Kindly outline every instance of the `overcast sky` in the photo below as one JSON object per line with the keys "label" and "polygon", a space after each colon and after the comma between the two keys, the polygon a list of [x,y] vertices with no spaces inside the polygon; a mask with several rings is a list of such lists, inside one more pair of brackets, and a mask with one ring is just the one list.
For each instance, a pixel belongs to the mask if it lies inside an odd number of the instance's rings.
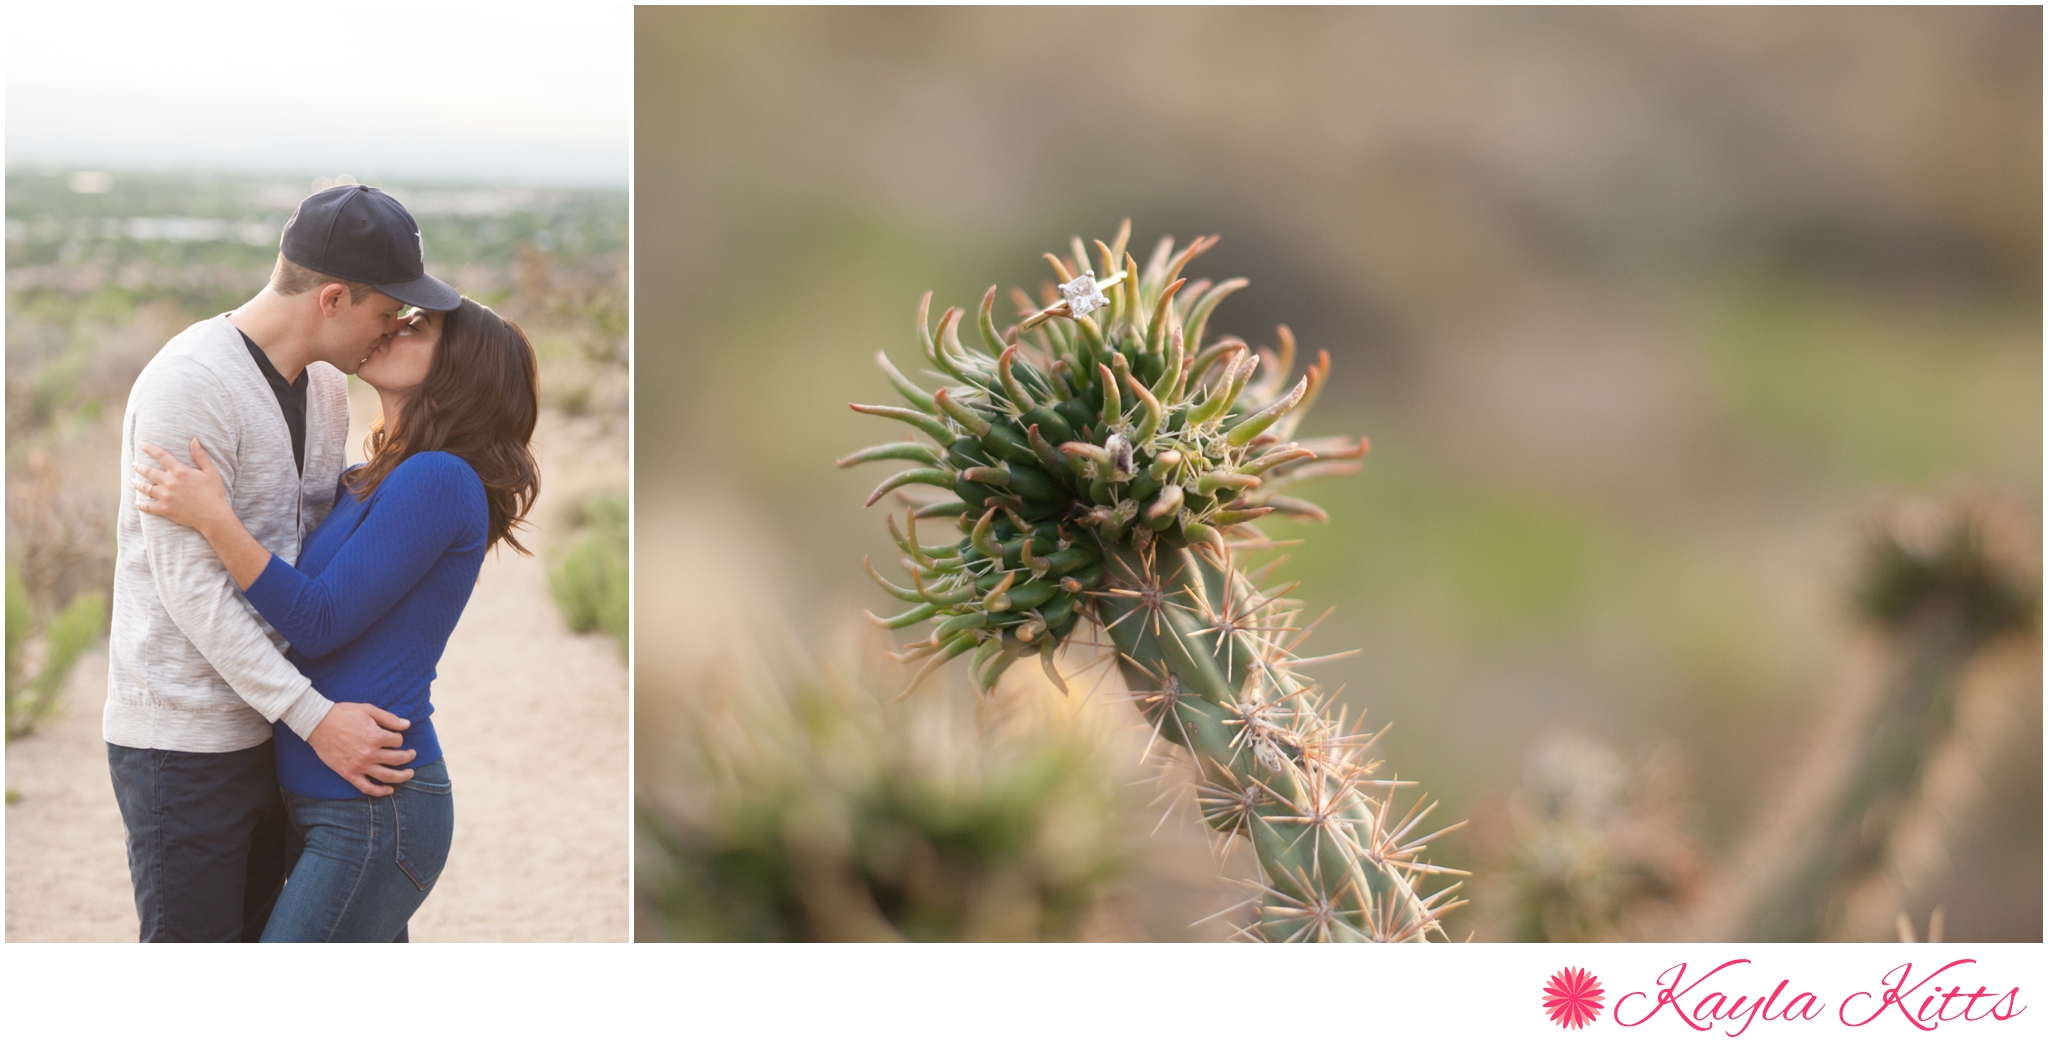
{"label": "overcast sky", "polygon": [[632,13],[628,3],[472,3],[423,1],[405,4],[153,3],[13,3],[4,15],[7,165],[239,171],[625,186],[632,129]]}

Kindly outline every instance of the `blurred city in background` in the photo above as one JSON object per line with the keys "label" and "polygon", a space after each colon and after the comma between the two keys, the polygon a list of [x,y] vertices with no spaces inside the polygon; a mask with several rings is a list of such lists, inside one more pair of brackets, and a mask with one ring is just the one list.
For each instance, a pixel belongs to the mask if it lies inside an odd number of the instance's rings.
{"label": "blurred city in background", "polygon": [[[1336,366],[1305,434],[1365,433],[1373,443],[1363,474],[1308,485],[1328,525],[1272,525],[1311,616],[1333,606],[1315,648],[1362,653],[1320,671],[1376,727],[1384,768],[1441,801],[1430,827],[1471,821],[1430,848],[1430,860],[1472,871],[1452,938],[2041,938],[2041,728],[2038,577],[2042,429],[2040,12],[2034,9],[1400,10],[639,10],[636,25],[637,773],[643,800],[639,937],[1219,937],[1248,867],[1212,861],[1209,836],[1135,758],[1146,740],[1112,679],[1082,716],[1013,670],[997,700],[978,705],[958,679],[883,711],[903,679],[858,609],[897,610],[860,568],[893,561],[882,507],[859,509],[884,467],[834,470],[834,457],[893,435],[846,403],[893,403],[874,351],[913,366],[917,298],[971,309],[990,283],[1037,292],[1072,236],[1109,239],[1127,216],[1141,261],[1159,236],[1222,235],[1190,276],[1250,279],[1208,326],[1261,344],[1283,323]],[[1067,761],[1097,755],[1066,792],[1005,787],[1032,752]],[[2006,609],[1952,630],[1882,594],[1910,591],[1947,606]]]}

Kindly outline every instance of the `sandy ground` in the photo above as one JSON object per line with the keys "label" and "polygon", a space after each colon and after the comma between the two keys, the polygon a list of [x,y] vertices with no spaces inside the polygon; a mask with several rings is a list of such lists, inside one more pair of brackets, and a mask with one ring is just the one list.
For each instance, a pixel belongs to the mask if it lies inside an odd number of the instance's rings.
{"label": "sandy ground", "polygon": [[[435,720],[455,788],[457,822],[451,858],[440,882],[411,925],[416,941],[623,941],[629,937],[628,856],[630,789],[627,766],[628,712],[625,663],[611,637],[568,632],[548,593],[545,559],[549,537],[542,529],[523,540],[541,555],[530,560],[505,551],[487,559],[468,607],[447,648],[434,686]],[[105,696],[106,655],[97,651],[80,660],[61,711],[32,735],[6,746],[6,785],[21,796],[6,809],[6,938],[10,941],[133,941],[137,932],[120,819],[111,788],[99,725]],[[566,418],[547,412],[538,439],[546,484],[533,518],[544,524],[586,490],[623,484],[626,469],[620,439],[603,420]]]}

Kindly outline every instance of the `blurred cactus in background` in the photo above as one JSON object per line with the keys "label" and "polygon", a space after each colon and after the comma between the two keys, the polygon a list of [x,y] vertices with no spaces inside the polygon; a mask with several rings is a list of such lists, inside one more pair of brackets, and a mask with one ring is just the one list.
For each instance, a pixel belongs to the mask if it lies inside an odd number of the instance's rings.
{"label": "blurred cactus in background", "polygon": [[642,806],[641,939],[739,941],[1025,941],[1087,937],[1128,863],[1126,805],[1097,749],[1099,738],[1071,724],[1012,725],[992,731],[971,699],[951,693],[921,695],[917,702],[890,705],[859,682],[890,675],[885,663],[865,673],[812,672],[793,684],[775,683],[774,674],[732,675],[693,694],[688,742],[675,751],[691,789],[675,804]]}
{"label": "blurred cactus in background", "polygon": [[[1761,821],[1734,864],[1722,893],[1700,916],[1702,937],[1771,941],[1889,938],[1898,917],[1895,895],[1870,890],[1887,876],[1888,857],[1906,845],[1900,829],[1915,823],[1917,835],[1953,833],[1925,826],[1913,816],[1928,808],[1949,808],[1929,773],[1959,742],[1959,698],[1984,655],[2014,642],[2033,671],[2032,701],[2038,703],[2039,564],[2035,528],[2020,510],[1985,496],[1959,496],[1943,502],[1904,500],[1877,514],[1864,550],[1855,592],[1856,608],[1875,636],[1874,673],[1845,698],[1781,802]],[[1892,897],[1891,912],[1869,912],[1877,896]]]}
{"label": "blurred cactus in background", "polygon": [[1530,754],[1521,786],[1481,837],[1489,861],[1483,865],[1480,917],[1497,935],[1517,941],[1638,941],[1664,938],[1683,909],[1693,901],[1704,873],[1700,851],[1685,826],[1685,783],[1675,747],[1663,746],[1629,763],[1604,744],[1573,734],[1548,739]]}
{"label": "blurred cactus in background", "polygon": [[[909,484],[946,490],[940,502],[912,502],[906,530],[889,521],[910,584],[868,571],[907,611],[873,620],[891,630],[937,620],[928,638],[907,646],[902,657],[923,663],[911,686],[954,658],[971,653],[971,679],[985,692],[1020,658],[1037,655],[1048,678],[1064,690],[1054,656],[1086,621],[1160,740],[1185,749],[1199,787],[1202,816],[1228,843],[1247,838],[1266,878],[1244,935],[1271,940],[1422,941],[1451,903],[1419,894],[1417,880],[1437,868],[1418,861],[1428,836],[1410,838],[1427,807],[1396,813],[1392,781],[1377,780],[1363,752],[1372,740],[1302,672],[1311,662],[1294,650],[1310,630],[1284,587],[1263,591],[1245,571],[1241,556],[1273,545],[1253,522],[1273,512],[1324,520],[1321,508],[1283,493],[1294,480],[1355,470],[1368,444],[1348,437],[1294,441],[1295,430],[1330,372],[1327,352],[1291,381],[1297,347],[1284,325],[1273,349],[1206,334],[1216,304],[1247,281],[1189,280],[1181,271],[1217,241],[1200,237],[1178,252],[1163,238],[1142,269],[1128,252],[1128,220],[1111,243],[1073,241],[1068,257],[1046,256],[1058,280],[1034,299],[1016,290],[1017,325],[999,329],[990,286],[973,320],[974,348],[961,340],[967,314],[949,306],[931,328],[927,292],[915,328],[933,390],[903,374],[883,352],[877,360],[909,407],[853,405],[854,410],[907,424],[922,438],[871,447],[840,460],[841,467],[892,458],[913,464],[875,487],[868,505]],[[917,535],[917,520],[951,521],[963,537],[927,545]]]}

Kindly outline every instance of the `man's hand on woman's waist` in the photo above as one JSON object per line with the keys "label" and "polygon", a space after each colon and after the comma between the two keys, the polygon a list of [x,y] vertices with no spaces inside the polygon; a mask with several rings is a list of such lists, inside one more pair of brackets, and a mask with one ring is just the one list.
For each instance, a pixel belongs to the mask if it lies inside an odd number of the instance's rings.
{"label": "man's hand on woman's waist", "polygon": [[335,703],[306,741],[324,763],[366,795],[381,797],[393,793],[393,786],[413,778],[414,771],[400,767],[415,758],[415,750],[392,748],[404,743],[401,733],[411,725],[407,719],[366,703]]}

